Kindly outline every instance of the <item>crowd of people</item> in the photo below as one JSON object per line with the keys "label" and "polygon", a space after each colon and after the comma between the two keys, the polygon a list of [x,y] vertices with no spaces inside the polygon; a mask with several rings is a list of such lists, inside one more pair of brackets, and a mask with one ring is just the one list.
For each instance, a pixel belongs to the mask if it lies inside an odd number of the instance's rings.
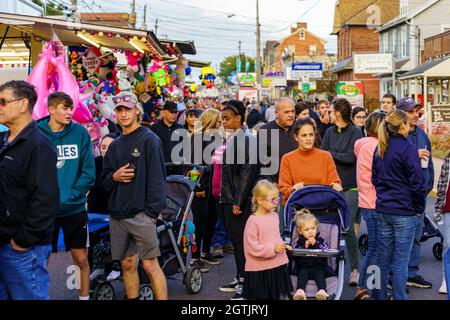
{"label": "crowd of people", "polygon": [[[294,257],[295,269],[289,270],[289,253],[293,248],[326,250],[329,244],[319,235],[317,218],[307,209],[299,210],[294,217],[298,237],[294,243],[286,243],[281,235],[287,230],[283,220],[283,209],[291,194],[310,185],[324,185],[344,195],[350,209],[349,228],[345,235],[346,249],[351,272],[347,284],[356,286],[355,299],[407,300],[407,287],[431,288],[431,284],[420,275],[420,247],[427,197],[433,188],[434,168],[430,139],[418,125],[421,106],[412,98],[397,99],[389,93],[382,98],[380,109],[370,113],[362,107],[353,107],[345,98],[310,102],[284,97],[262,103],[211,98],[168,101],[159,109],[145,110],[132,92],[122,92],[113,98],[118,130],[102,138],[100,156],[94,159],[90,136],[84,127],[71,121],[74,107],[70,95],[57,91],[48,97],[49,116],[36,122],[31,118],[37,95],[32,85],[22,81],[10,81],[0,86],[0,134],[0,299],[48,299],[49,282],[48,265],[51,253],[58,250],[58,238],[62,228],[65,247],[80,270],[79,300],[88,300],[90,282],[104,273],[103,259],[110,254],[114,265],[106,280],[115,280],[122,274],[127,298],[131,300],[139,299],[138,258],[151,282],[156,299],[169,299],[166,279],[158,260],[160,253],[156,228],[159,215],[166,205],[165,178],[175,172],[165,166],[177,158],[206,168],[195,191],[192,209],[198,250],[192,253],[190,264],[207,273],[212,266],[220,264],[225,252],[234,254],[235,278],[220,287],[220,291],[234,293],[233,300],[250,299],[306,299],[306,284],[313,279],[317,285],[316,300],[330,299],[325,280],[330,275],[326,258]],[[439,180],[435,220],[444,223],[444,254],[448,251],[450,235],[449,156],[444,161]],[[110,232],[108,240],[89,248],[88,213],[110,214]],[[366,221],[369,243],[367,255],[359,262],[357,237],[362,218]],[[374,265],[380,268],[380,288],[369,285],[369,267]],[[188,153],[177,147],[183,138],[193,145],[201,140],[200,155],[193,146]],[[445,277],[438,292],[447,293]],[[93,264],[88,262],[88,250],[93,250]],[[291,273],[297,275],[297,283],[291,283]]]}

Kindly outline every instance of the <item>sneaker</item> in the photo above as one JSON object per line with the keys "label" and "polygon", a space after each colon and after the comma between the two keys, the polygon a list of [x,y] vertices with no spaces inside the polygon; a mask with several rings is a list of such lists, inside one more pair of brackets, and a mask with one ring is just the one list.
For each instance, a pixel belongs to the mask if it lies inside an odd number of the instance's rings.
{"label": "sneaker", "polygon": [[425,289],[427,289],[432,287],[432,284],[424,279],[419,275],[411,278],[408,278],[407,282],[407,286],[420,288]]}
{"label": "sneaker", "polygon": [[202,273],[206,273],[209,272],[209,268],[207,268],[201,260],[197,260],[192,259],[190,263],[190,266],[199,268]]}
{"label": "sneaker", "polygon": [[232,244],[226,244],[228,245],[224,245],[223,248],[223,252],[230,254],[234,254],[234,249]]}
{"label": "sneaker", "polygon": [[442,294],[446,294],[448,293],[447,288],[446,282],[445,279],[442,282],[441,287],[439,289],[439,293]]}
{"label": "sneaker", "polygon": [[305,291],[302,289],[298,289],[295,293],[293,297],[293,300],[305,300],[307,299]]}
{"label": "sneaker", "polygon": [[327,300],[329,297],[328,293],[324,290],[320,289],[322,290],[319,290],[315,296],[316,300]]}
{"label": "sneaker", "polygon": [[121,274],[120,271],[112,270],[109,275],[108,275],[106,279],[107,281],[111,281],[115,280],[119,278]]}
{"label": "sneaker", "polygon": [[200,260],[204,263],[211,265],[219,265],[221,263],[220,260],[217,259],[213,257],[211,253],[206,254],[202,255]]}
{"label": "sneaker", "polygon": [[97,269],[93,270],[93,271],[90,276],[90,281],[92,281],[99,277],[99,276],[103,276],[104,274],[104,270],[102,269]]}
{"label": "sneaker", "polygon": [[245,300],[243,294],[243,285],[242,283],[238,283],[235,290],[236,290],[234,295],[233,296],[230,300]]}
{"label": "sneaker", "polygon": [[359,281],[359,273],[357,269],[354,269],[350,275],[349,281],[349,285],[352,286],[357,286]]}
{"label": "sneaker", "polygon": [[224,257],[224,253],[222,248],[220,247],[215,247],[217,248],[213,248],[212,256],[217,259],[225,258]]}
{"label": "sneaker", "polygon": [[222,286],[218,289],[222,292],[236,292],[236,288],[239,283],[237,279],[235,277],[234,280],[230,283]]}

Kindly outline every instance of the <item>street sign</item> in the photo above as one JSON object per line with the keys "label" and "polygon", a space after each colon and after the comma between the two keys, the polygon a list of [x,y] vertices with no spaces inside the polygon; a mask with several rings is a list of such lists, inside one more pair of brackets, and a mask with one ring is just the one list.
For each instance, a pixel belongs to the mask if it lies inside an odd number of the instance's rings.
{"label": "street sign", "polygon": [[302,83],[302,91],[306,93],[308,93],[310,90],[310,84],[308,83]]}
{"label": "street sign", "polygon": [[363,82],[351,81],[345,82],[337,82],[337,97],[346,99],[350,102],[353,107],[358,106],[364,106],[364,86]]}
{"label": "street sign", "polygon": [[292,70],[291,75],[293,79],[302,79],[302,77],[307,77],[311,78],[320,79],[323,77],[323,64],[320,62],[295,62],[291,64],[291,66]]}
{"label": "street sign", "polygon": [[353,58],[354,74],[362,74],[385,73],[392,73],[393,67],[393,60],[392,53],[382,53],[364,54],[354,53]]}
{"label": "street sign", "polygon": [[238,73],[238,77],[239,85],[241,86],[248,87],[252,87],[255,85],[256,81],[256,73]]}

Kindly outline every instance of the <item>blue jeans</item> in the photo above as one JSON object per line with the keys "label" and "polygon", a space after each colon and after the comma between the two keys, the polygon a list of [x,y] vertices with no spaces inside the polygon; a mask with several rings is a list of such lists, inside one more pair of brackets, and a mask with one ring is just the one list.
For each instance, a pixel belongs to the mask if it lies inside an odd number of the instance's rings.
{"label": "blue jeans", "polygon": [[[448,285],[450,282],[450,250],[447,250],[444,255],[443,257],[444,265],[444,270],[445,274],[446,282]],[[450,290],[448,290],[449,288],[447,287],[448,300],[450,300]]]}
{"label": "blue jeans", "polygon": [[416,277],[419,273],[420,253],[421,244],[419,243],[423,233],[424,221],[425,212],[420,215],[421,216],[416,216],[416,226],[414,238],[413,245],[408,265],[408,278]]}
{"label": "blue jeans", "polygon": [[[448,250],[450,247],[450,213],[445,213],[443,219],[444,219],[443,232],[444,243],[443,244],[443,251],[442,255],[443,259],[442,258],[443,266],[444,278],[446,282],[448,288],[450,272],[450,250]],[[445,259],[446,253],[449,253],[447,259]],[[450,293],[449,295],[449,300],[450,298]],[[447,277],[446,275],[447,272]]]}
{"label": "blue jeans", "polygon": [[213,248],[216,247],[223,247],[224,245],[231,244],[231,242],[228,237],[223,223],[220,218],[217,218],[216,227],[214,235],[211,244]]}
{"label": "blue jeans", "polygon": [[51,245],[39,246],[32,246],[29,250],[22,252],[15,251],[10,244],[0,247],[0,300],[6,300],[10,299],[17,300],[49,300],[49,274],[46,268],[46,262],[51,253]]}
{"label": "blue jeans", "polygon": [[417,216],[404,216],[378,213],[378,264],[381,274],[381,287],[378,296],[379,300],[387,300],[387,295],[388,275],[390,269],[392,273],[393,282],[392,289],[392,295],[395,300],[407,300],[408,296],[406,292],[406,286],[408,274],[408,263],[410,256],[417,224]]}
{"label": "blue jeans", "polygon": [[377,264],[378,252],[377,254],[378,246],[377,223],[378,217],[376,211],[368,209],[361,208],[360,210],[363,217],[366,222],[368,235],[368,250],[366,255],[362,260],[359,272],[360,276],[359,280],[358,287],[362,289],[368,289],[367,284],[367,279],[370,274],[367,273],[367,268]]}

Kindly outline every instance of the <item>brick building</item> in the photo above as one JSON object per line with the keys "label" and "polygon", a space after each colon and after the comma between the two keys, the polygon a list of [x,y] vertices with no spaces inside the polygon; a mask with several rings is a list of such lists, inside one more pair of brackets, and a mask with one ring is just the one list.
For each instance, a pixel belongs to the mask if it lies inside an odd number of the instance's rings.
{"label": "brick building", "polygon": [[379,107],[380,95],[380,85],[378,77],[370,74],[354,74],[352,57],[353,53],[375,53],[379,52],[379,35],[376,31],[376,28],[397,16],[399,12],[399,0],[362,0],[358,2],[350,0],[337,0],[335,7],[335,14],[332,35],[337,35],[338,39],[338,61],[332,71],[337,74],[338,81],[362,81],[364,84],[364,106],[371,111]]}

